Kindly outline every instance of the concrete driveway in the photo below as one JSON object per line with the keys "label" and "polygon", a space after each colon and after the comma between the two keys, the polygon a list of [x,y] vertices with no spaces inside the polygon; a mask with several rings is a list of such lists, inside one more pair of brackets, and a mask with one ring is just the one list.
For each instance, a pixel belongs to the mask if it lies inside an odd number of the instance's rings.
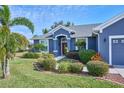
{"label": "concrete driveway", "polygon": [[124,78],[124,68],[114,68],[120,75]]}

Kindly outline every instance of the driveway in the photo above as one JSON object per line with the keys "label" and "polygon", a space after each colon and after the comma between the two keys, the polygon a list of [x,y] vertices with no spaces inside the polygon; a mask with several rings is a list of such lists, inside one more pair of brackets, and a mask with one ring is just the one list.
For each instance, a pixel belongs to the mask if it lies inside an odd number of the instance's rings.
{"label": "driveway", "polygon": [[124,68],[114,68],[120,75],[124,78]]}

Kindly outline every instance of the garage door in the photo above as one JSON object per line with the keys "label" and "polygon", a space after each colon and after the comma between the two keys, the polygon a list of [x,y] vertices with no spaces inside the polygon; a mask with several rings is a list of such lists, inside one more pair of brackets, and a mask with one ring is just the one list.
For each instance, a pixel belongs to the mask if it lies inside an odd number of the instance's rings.
{"label": "garage door", "polygon": [[119,39],[121,38],[117,39],[112,39],[112,65],[124,65],[124,38]]}

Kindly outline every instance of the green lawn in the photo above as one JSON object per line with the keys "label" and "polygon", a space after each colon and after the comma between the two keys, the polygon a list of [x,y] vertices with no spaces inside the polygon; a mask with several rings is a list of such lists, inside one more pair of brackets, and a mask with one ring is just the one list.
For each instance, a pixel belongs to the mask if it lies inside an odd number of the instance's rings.
{"label": "green lawn", "polygon": [[[76,75],[62,74],[58,74],[51,72],[40,72],[33,70],[32,62],[36,61],[33,59],[24,59],[16,58],[16,59],[12,61],[10,65],[11,67],[11,77],[8,79],[7,80],[3,79],[0,78],[0,87],[18,87],[20,88],[25,87],[23,88],[28,87],[35,87],[40,88],[45,87],[49,88],[48,87],[67,88],[68,86],[68,88],[89,87],[91,88],[92,87],[123,87],[123,86],[111,83],[111,82],[96,80],[92,77],[80,76]],[[1,76],[1,71],[0,74]]]}

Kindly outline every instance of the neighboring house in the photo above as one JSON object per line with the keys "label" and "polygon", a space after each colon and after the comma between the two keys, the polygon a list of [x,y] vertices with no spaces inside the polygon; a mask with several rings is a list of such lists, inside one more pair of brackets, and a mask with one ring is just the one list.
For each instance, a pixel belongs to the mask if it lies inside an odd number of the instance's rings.
{"label": "neighboring house", "polygon": [[54,29],[52,30],[48,33],[42,36],[36,36],[31,39],[34,40],[34,44],[39,43],[46,43],[48,47],[47,46],[47,51],[54,54],[56,56],[60,56],[64,55],[64,51],[65,47],[67,47],[69,52],[70,51],[77,50],[77,46],[76,48],[75,43],[78,39],[84,39],[86,42],[86,49],[92,49],[98,51],[102,56],[106,62],[110,65],[124,65],[124,14],[119,14],[121,15],[116,16],[109,20],[101,24],[97,24],[79,25],[75,26],[67,27],[60,25]]}

